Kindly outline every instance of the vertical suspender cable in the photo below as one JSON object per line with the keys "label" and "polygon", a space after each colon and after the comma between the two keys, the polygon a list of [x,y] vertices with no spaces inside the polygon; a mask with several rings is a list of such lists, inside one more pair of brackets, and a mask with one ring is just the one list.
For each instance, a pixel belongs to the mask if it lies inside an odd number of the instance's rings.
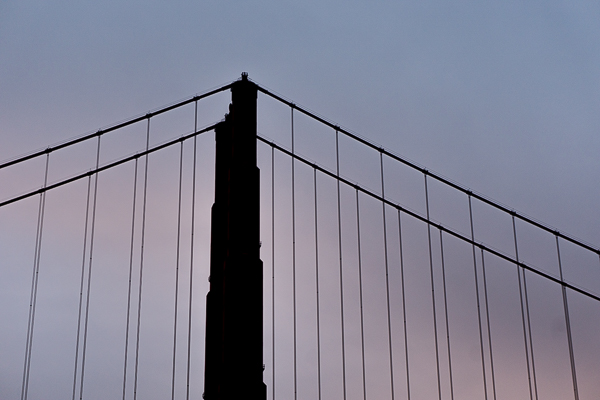
{"label": "vertical suspender cable", "polygon": [[[384,244],[384,258],[385,262],[386,284],[387,317],[388,331],[389,358],[390,372],[391,400],[394,400],[395,396],[394,389],[393,355],[392,340],[391,314],[390,307],[389,273],[388,262],[387,230],[386,217],[386,204],[382,201],[383,234]],[[385,199],[384,172],[383,159],[383,153],[380,151],[380,166],[382,199]],[[357,205],[358,203],[358,191],[357,193]]]}
{"label": "vertical suspender cable", "polygon": [[[186,400],[189,400],[190,392],[190,378],[191,356],[191,339],[192,317],[193,273],[194,251],[194,239],[195,217],[195,205],[196,183],[196,172],[197,150],[197,137],[195,134],[193,141],[193,157],[192,188],[191,211],[191,224],[190,247],[190,264],[189,287],[188,321],[187,344],[187,360],[186,383]],[[195,100],[194,128],[194,132],[197,132],[197,124],[198,102]]]}
{"label": "vertical suspender cable", "polygon": [[75,356],[73,377],[72,400],[75,400],[76,392],[78,361],[80,342],[81,321],[82,313],[83,297],[85,269],[86,253],[87,248],[88,226],[89,218],[91,183],[91,176],[88,177],[86,204],[86,208],[84,228],[83,246],[81,271],[78,316],[75,352]]}
{"label": "vertical suspender cable", "polygon": [[366,400],[367,397],[366,392],[366,377],[365,356],[364,333],[364,317],[362,285],[362,267],[361,246],[360,223],[360,211],[359,196],[358,189],[356,189],[356,209],[357,231],[357,241],[358,261],[359,283],[360,318],[361,334],[361,353],[362,365],[363,395],[363,399]]}
{"label": "vertical suspender cable", "polygon": [[[138,296],[137,321],[136,328],[136,343],[135,358],[134,381],[134,400],[137,400],[137,386],[138,380],[139,358],[140,327],[141,319],[142,293],[144,257],[145,232],[146,218],[147,191],[148,171],[148,162],[149,164],[148,153],[145,156],[144,186],[143,193],[142,220],[140,252],[140,262]],[[149,147],[150,123],[150,118],[148,116],[146,142],[146,151]]]}
{"label": "vertical suspender cable", "polygon": [[316,169],[313,169],[314,196],[315,238],[315,255],[316,299],[316,317],[317,339],[317,363],[318,385],[318,400],[321,400],[321,356],[320,333],[320,309],[319,286],[319,262],[318,239],[318,202]]}
{"label": "vertical suspender cable", "polygon": [[293,337],[293,360],[294,382],[294,399],[297,400],[297,326],[296,303],[296,240],[295,217],[295,171],[294,167],[295,163],[294,154],[294,129],[293,108],[291,108],[291,147],[292,151],[291,166],[291,178],[292,204],[292,266],[293,288],[293,328],[294,332]]}
{"label": "vertical suspender cable", "polygon": [[476,253],[474,241],[474,228],[471,196],[469,193],[468,197],[470,224],[472,247],[473,264],[474,272],[476,294],[477,308],[478,321],[480,344],[481,361],[482,369],[482,373],[484,389],[484,396],[486,400],[488,397],[486,371],[485,365],[484,348],[482,328],[480,305],[479,285],[478,278],[476,258]]}
{"label": "vertical suspender cable", "polygon": [[534,350],[533,346],[531,324],[530,317],[530,313],[528,301],[528,294],[526,278],[526,273],[525,269],[522,269],[523,281],[523,289],[525,297],[525,302],[527,321],[528,330],[529,338],[529,345],[531,353],[531,363],[533,380],[534,388],[534,392],[536,400],[538,399],[537,383],[535,365],[534,354]]}
{"label": "vertical suspender cable", "polygon": [[533,392],[531,378],[531,374],[529,358],[529,352],[528,347],[526,330],[525,313],[522,288],[520,267],[519,266],[519,260],[517,240],[515,218],[513,213],[512,218],[513,233],[515,249],[515,256],[517,263],[516,267],[517,269],[519,290],[523,332],[526,357],[526,361],[528,377],[530,400],[533,400]]}
{"label": "vertical suspender cable", "polygon": [[398,219],[399,247],[401,281],[402,301],[403,318],[404,338],[405,354],[406,372],[407,400],[410,400],[410,385],[409,362],[407,330],[406,307],[405,289],[404,270],[403,252],[402,235],[401,213],[400,210],[397,211]]}
{"label": "vertical suspender cable", "polygon": [[[525,300],[525,307],[527,322],[527,327],[529,339],[529,346],[531,354],[531,369],[532,373],[533,381],[534,392],[536,400],[538,399],[537,384],[536,374],[535,367],[534,352],[532,336],[531,324],[530,319],[530,311],[528,301],[528,293],[526,279],[526,273],[525,269],[522,269],[523,287],[524,296]],[[513,226],[516,242],[516,226],[513,218]]]}
{"label": "vertical suspender cable", "polygon": [[496,391],[495,378],[493,357],[492,346],[492,342],[490,324],[489,306],[487,288],[487,281],[486,276],[484,255],[484,251],[485,250],[481,249],[482,271],[483,276],[484,294],[487,326],[489,347],[490,363],[491,371],[492,385],[494,400],[496,400]]}
{"label": "vertical suspender cable", "polygon": [[[345,350],[344,314],[343,278],[342,247],[342,238],[341,215],[340,186],[339,178],[337,181],[337,202],[338,224],[338,240],[339,262],[340,290],[341,327],[342,364],[343,399],[346,400],[346,373]],[[340,178],[339,153],[339,133],[336,128],[336,177]]]}
{"label": "vertical suspender cable", "polygon": [[127,375],[128,353],[130,322],[131,300],[133,268],[134,245],[135,231],[135,215],[136,211],[137,189],[138,163],[138,158],[135,159],[134,175],[132,209],[131,231],[130,250],[129,270],[128,281],[127,309],[126,316],[126,324],[125,345],[124,358],[123,381],[122,400],[125,400],[126,394],[126,379]]}
{"label": "vertical suspender cable", "polygon": [[172,383],[171,394],[172,400],[175,398],[175,384],[176,362],[177,334],[178,310],[179,275],[180,253],[181,225],[181,214],[182,192],[183,166],[183,155],[184,143],[182,140],[180,145],[179,174],[178,201],[177,232],[176,257],[175,289],[174,310],[173,342],[172,374]]}
{"label": "vertical suspender cable", "polygon": [[446,333],[447,339],[448,359],[449,373],[450,383],[450,390],[451,400],[454,400],[453,385],[452,365],[451,356],[450,336],[449,331],[449,321],[448,314],[447,297],[447,293],[445,271],[445,263],[443,241],[442,229],[439,230],[440,242],[441,265],[442,273],[442,277],[444,296],[444,305],[445,315]]}
{"label": "vertical suspender cable", "polygon": [[[46,193],[45,191],[40,194],[40,199],[38,209],[38,217],[36,235],[36,241],[34,251],[34,261],[32,277],[32,282],[27,333],[25,354],[23,376],[22,382],[21,399],[26,400],[28,395],[29,375],[32,350],[33,336],[37,298],[37,293],[42,237],[45,208],[45,203]],[[48,151],[46,158],[43,189],[47,186],[47,182],[49,166],[49,158],[50,154]]]}
{"label": "vertical suspender cable", "polygon": [[439,355],[439,351],[437,327],[436,308],[434,279],[433,268],[432,248],[431,235],[430,217],[429,204],[428,192],[427,173],[424,174],[425,186],[426,208],[428,238],[429,258],[431,283],[432,303],[433,316],[436,359],[437,376],[438,396],[439,400],[441,400],[441,387],[440,378]]}
{"label": "vertical suspender cable", "polygon": [[[95,231],[96,210],[97,204],[97,197],[99,173],[95,173],[93,203],[91,221],[90,246],[88,271],[88,275],[85,312],[83,345],[82,354],[82,360],[80,380],[80,391],[79,395],[81,400],[83,398],[84,380],[87,343],[87,337],[89,317],[90,294],[91,290],[91,285],[92,267]],[[98,136],[96,164],[96,170],[99,166],[100,148],[100,143],[101,136]]]}
{"label": "vertical suspender cable", "polygon": [[[571,327],[570,320],[566,289],[565,286],[561,285],[561,289],[562,293],[565,321],[568,342],[570,363],[571,368],[574,397],[575,400],[579,400],[578,388],[576,374],[574,354],[573,348]],[[558,236],[559,235],[555,235],[558,261],[560,276],[561,281],[563,281],[563,275],[560,251]]]}
{"label": "vertical suspender cable", "polygon": [[275,209],[274,211],[275,203],[275,199],[274,160],[274,147],[271,147],[271,265],[272,269],[271,286],[271,291],[272,301],[271,306],[272,310],[272,400],[275,400]]}

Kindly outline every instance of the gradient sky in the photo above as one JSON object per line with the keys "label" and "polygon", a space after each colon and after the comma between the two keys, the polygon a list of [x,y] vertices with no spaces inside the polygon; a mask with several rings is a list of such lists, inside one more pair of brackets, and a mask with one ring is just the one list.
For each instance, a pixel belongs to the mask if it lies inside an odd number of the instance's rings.
{"label": "gradient sky", "polygon": [[253,80],[375,142],[461,184],[598,247],[600,243],[600,182],[600,3],[592,1],[511,1],[488,3],[427,1],[413,2],[295,2],[283,1],[123,2],[4,1],[0,5],[0,160],[38,149],[237,79],[246,70]]}
{"label": "gradient sky", "polygon": [[550,1],[485,3],[424,1],[418,2],[237,2],[233,1],[173,2],[18,2],[8,0],[0,4],[0,112],[1,160],[86,132],[237,78],[241,71],[248,71],[252,79],[400,154],[492,198],[591,243],[600,243],[597,172],[600,168],[600,74],[600,5],[593,1]]}

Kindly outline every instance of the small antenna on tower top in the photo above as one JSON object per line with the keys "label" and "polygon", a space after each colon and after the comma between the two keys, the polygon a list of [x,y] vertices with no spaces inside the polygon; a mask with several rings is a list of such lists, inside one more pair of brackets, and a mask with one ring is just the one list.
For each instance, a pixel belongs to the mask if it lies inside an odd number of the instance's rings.
{"label": "small antenna on tower top", "polygon": [[247,81],[248,79],[248,73],[246,72],[242,72],[241,77],[242,77],[242,81]]}

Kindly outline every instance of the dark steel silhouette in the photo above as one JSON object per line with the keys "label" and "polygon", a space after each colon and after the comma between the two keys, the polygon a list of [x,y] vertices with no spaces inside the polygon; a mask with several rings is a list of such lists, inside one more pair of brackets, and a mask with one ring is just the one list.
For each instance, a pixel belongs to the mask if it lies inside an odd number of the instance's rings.
{"label": "dark steel silhouette", "polygon": [[256,163],[256,110],[257,86],[247,79],[247,74],[242,74],[242,79],[232,85],[232,103],[224,121],[216,126],[216,157],[215,202],[212,208],[210,288],[207,298],[205,381],[204,400],[228,400],[239,399],[266,400],[266,386],[263,382],[263,285],[262,264],[259,253],[260,246],[259,231],[259,170]]}

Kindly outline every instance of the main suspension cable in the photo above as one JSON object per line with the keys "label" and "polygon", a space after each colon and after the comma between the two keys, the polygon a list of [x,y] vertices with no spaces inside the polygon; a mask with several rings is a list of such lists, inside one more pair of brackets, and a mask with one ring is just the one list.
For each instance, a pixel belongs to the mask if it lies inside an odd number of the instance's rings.
{"label": "main suspension cable", "polygon": [[553,276],[515,259],[493,248],[487,246],[482,243],[474,242],[468,237],[456,231],[430,220],[411,210],[389,200],[383,198],[378,194],[354,183],[343,177],[339,176],[332,172],[296,154],[292,155],[290,151],[265,138],[258,136],[259,140],[273,147],[286,155],[291,156],[309,166],[351,188],[355,188],[376,200],[381,201],[401,212],[417,220],[425,223],[435,228],[440,229],[452,236],[468,244],[472,244],[499,258],[519,267],[572,290],[587,297],[600,302],[600,296],[597,295]]}
{"label": "main suspension cable", "polygon": [[520,214],[498,203],[457,184],[414,163],[380,147],[357,135],[352,133],[306,109],[305,109],[262,87],[257,85],[258,90],[280,102],[294,108],[300,112],[321,123],[370,148],[382,153],[390,158],[424,174],[428,175],[434,179],[454,189],[470,195],[480,201],[506,213],[516,217],[523,221],[528,223],[552,234],[556,234],[561,238],[595,253],[600,256],[600,249],[594,247],[579,240],[557,231],[554,229],[529,217]]}
{"label": "main suspension cable", "polygon": [[231,88],[231,83],[215,89],[172,104],[149,112],[144,115],[138,116],[103,129],[101,129],[96,132],[71,139],[66,141],[29,154],[5,161],[0,164],[1,169],[47,154],[92,139],[96,137],[100,137],[108,133],[145,120],[191,103],[195,102],[197,108],[197,101]]}

